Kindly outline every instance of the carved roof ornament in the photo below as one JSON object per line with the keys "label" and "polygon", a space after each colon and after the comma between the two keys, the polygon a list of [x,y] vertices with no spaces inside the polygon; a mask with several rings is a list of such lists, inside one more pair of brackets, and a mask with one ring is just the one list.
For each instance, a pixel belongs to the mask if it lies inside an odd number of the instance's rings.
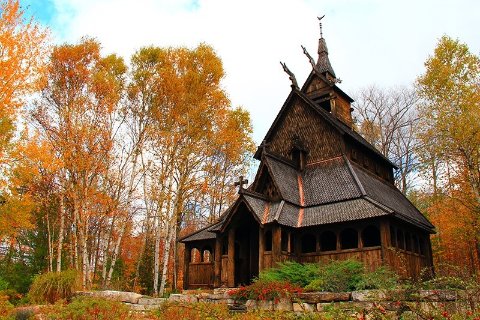
{"label": "carved roof ornament", "polygon": [[289,69],[286,65],[286,63],[280,62],[280,63],[282,66],[284,71],[289,75],[289,79],[290,79],[292,83],[292,87],[299,88],[295,75]]}

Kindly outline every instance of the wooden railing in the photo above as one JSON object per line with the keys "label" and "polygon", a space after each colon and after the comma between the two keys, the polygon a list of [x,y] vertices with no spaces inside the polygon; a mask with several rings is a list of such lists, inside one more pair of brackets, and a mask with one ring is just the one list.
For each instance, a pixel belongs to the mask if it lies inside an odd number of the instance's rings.
{"label": "wooden railing", "polygon": [[201,262],[199,263],[190,263],[188,268],[189,274],[188,278],[189,280],[189,288],[207,288],[213,287],[214,281],[214,262]]}

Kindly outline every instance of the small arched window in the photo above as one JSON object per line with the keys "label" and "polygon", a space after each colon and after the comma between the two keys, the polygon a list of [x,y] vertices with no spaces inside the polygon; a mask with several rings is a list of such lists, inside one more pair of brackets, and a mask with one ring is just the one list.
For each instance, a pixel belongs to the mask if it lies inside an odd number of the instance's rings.
{"label": "small arched window", "polygon": [[320,239],[320,250],[323,251],[332,251],[336,250],[337,242],[337,237],[335,233],[331,231],[326,231],[321,234]]}
{"label": "small arched window", "polygon": [[200,251],[196,248],[192,248],[191,251],[191,262],[193,263],[197,263],[201,261],[201,256]]}
{"label": "small arched window", "polygon": [[376,226],[370,225],[365,228],[362,232],[362,237],[363,247],[370,247],[379,246],[381,245],[380,232],[378,228]]}
{"label": "small arched window", "polygon": [[343,230],[340,235],[341,249],[351,249],[358,248],[358,233],[355,229],[351,228],[346,228],[348,229]]}
{"label": "small arched window", "polygon": [[309,253],[316,252],[316,237],[312,234],[304,234],[301,239],[301,243],[302,253]]}
{"label": "small arched window", "polygon": [[265,251],[271,251],[272,249],[272,232],[271,230],[267,230],[265,233]]}
{"label": "small arched window", "polygon": [[203,248],[202,253],[202,262],[211,262],[212,260],[212,251],[210,246],[207,246]]}

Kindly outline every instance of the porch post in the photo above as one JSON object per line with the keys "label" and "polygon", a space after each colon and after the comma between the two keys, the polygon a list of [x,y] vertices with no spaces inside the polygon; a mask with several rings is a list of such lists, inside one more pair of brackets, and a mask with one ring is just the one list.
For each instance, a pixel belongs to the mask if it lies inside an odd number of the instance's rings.
{"label": "porch post", "polygon": [[391,246],[390,225],[388,220],[384,219],[383,218],[380,222],[380,231],[381,247],[382,261],[385,265],[385,263],[389,263],[387,255],[387,248]]}
{"label": "porch post", "polygon": [[272,267],[275,267],[277,262],[281,262],[281,227],[278,225],[274,225],[272,229]]}
{"label": "porch post", "polygon": [[259,230],[259,249],[258,247],[259,253],[259,272],[263,270],[264,268],[264,258],[265,246],[265,242],[264,229],[260,227]]}
{"label": "porch post", "polygon": [[191,258],[191,249],[190,247],[186,242],[184,246],[184,251],[183,280],[183,289],[186,290],[189,288],[189,266]]}
{"label": "porch post", "polygon": [[220,236],[217,236],[215,240],[214,263],[214,287],[216,288],[220,287],[221,283],[221,252],[222,248],[221,240]]}
{"label": "porch post", "polygon": [[228,282],[227,280],[228,287],[234,287],[235,285],[235,260],[234,262],[235,256],[235,229],[231,228],[228,233]]}

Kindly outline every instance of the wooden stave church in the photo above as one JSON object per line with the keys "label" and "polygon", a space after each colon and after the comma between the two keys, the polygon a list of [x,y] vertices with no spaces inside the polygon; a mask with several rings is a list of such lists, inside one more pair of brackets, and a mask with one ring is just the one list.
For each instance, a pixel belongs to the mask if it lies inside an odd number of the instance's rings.
{"label": "wooden stave church", "polygon": [[300,89],[293,74],[282,64],[292,81],[291,91],[254,156],[260,163],[255,179],[247,189],[243,188],[244,180],[240,177],[238,198],[216,222],[179,239],[184,245],[183,289],[231,287],[247,284],[263,270],[274,266],[279,262],[290,260],[305,263],[354,258],[363,262],[371,270],[386,264],[403,277],[418,278],[424,269],[433,274],[433,265],[430,235],[434,233],[434,227],[394,185],[393,170],[398,168],[353,129],[351,98],[337,86],[338,81],[329,60],[326,43],[322,33],[319,40],[317,62],[304,50],[312,65],[312,71]]}

